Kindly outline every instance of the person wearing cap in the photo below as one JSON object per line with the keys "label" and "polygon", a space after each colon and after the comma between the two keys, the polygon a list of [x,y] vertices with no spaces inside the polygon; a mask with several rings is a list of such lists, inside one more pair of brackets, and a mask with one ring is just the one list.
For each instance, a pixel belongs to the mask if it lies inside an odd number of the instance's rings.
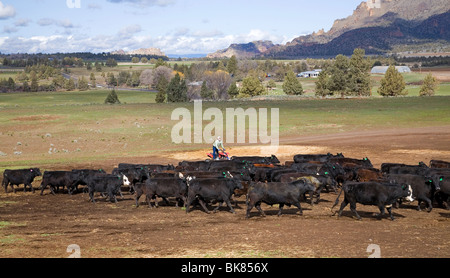
{"label": "person wearing cap", "polygon": [[224,147],[220,136],[214,141],[213,146],[213,158],[214,160],[219,159],[219,149],[222,149],[223,152],[225,152],[225,148]]}

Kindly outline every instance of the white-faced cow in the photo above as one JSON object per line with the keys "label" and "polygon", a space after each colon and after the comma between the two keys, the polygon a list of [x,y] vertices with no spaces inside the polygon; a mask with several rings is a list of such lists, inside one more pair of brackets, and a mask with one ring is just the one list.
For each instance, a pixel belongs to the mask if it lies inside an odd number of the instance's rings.
{"label": "white-faced cow", "polygon": [[338,216],[341,216],[344,208],[349,204],[351,210],[359,220],[362,220],[356,210],[356,204],[359,203],[365,205],[370,205],[377,206],[380,211],[379,218],[385,215],[385,208],[387,208],[391,219],[394,220],[391,209],[393,204],[399,199],[404,198],[408,201],[412,202],[413,200],[411,186],[405,184],[401,185],[393,184],[387,184],[376,182],[365,182],[361,183],[357,182],[346,182],[343,186],[341,191],[332,209],[338,204],[340,196],[344,191],[344,200],[341,204]]}

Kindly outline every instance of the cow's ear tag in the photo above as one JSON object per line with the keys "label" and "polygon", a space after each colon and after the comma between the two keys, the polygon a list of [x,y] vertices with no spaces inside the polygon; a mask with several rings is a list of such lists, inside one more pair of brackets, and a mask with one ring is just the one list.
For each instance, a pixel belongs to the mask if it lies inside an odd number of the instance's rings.
{"label": "cow's ear tag", "polygon": [[330,173],[326,172],[323,174],[327,175]]}
{"label": "cow's ear tag", "polygon": [[443,181],[443,178],[440,178],[440,181]]}
{"label": "cow's ear tag", "polygon": [[34,172],[32,171],[34,170],[30,169],[31,172]]}

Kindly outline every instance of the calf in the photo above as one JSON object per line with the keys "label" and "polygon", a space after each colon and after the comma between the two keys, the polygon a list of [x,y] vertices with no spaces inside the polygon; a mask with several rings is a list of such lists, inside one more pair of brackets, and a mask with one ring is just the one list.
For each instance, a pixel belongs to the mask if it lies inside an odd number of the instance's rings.
{"label": "calf", "polygon": [[8,193],[7,190],[8,185],[10,185],[13,190],[14,193],[16,193],[16,188],[15,190],[14,185],[19,186],[20,184],[24,184],[24,192],[26,192],[26,189],[28,185],[30,187],[33,194],[35,190],[32,186],[32,182],[34,181],[35,177],[40,176],[42,175],[39,168],[30,168],[28,169],[12,170],[8,170],[8,169],[4,171],[2,184],[4,188],[6,193]]}
{"label": "calf", "polygon": [[303,212],[299,201],[306,192],[313,192],[315,189],[312,184],[304,180],[300,180],[289,183],[274,182],[264,183],[258,182],[251,185],[248,191],[247,198],[247,208],[246,217],[249,218],[251,209],[255,206],[263,217],[265,214],[261,208],[261,203],[263,202],[269,205],[279,204],[279,209],[278,216],[281,216],[284,205],[293,205],[297,207],[302,216]]}
{"label": "calf", "polygon": [[236,189],[243,189],[243,186],[240,180],[236,178],[212,179],[197,179],[189,177],[187,178],[189,186],[187,202],[186,207],[186,213],[189,213],[190,207],[194,200],[198,200],[203,209],[209,214],[210,212],[207,208],[205,203],[217,201],[220,202],[219,206],[213,211],[216,212],[224,201],[227,204],[233,214],[235,213],[230,201],[233,194]]}
{"label": "calf", "polygon": [[121,186],[130,186],[130,183],[128,179],[125,175],[107,175],[95,177],[90,180],[88,185],[89,191],[90,200],[95,204],[94,195],[95,192],[106,193],[109,197],[111,202],[117,203],[116,194],[120,193]]}
{"label": "calf", "polygon": [[338,216],[341,216],[344,208],[349,204],[351,210],[359,220],[362,220],[356,210],[356,204],[359,203],[365,205],[373,205],[378,207],[380,211],[379,218],[385,215],[385,208],[387,208],[391,219],[394,220],[391,209],[393,204],[400,198],[405,198],[411,202],[415,199],[412,198],[412,191],[411,186],[403,184],[404,185],[388,184],[373,182],[360,183],[356,182],[346,182],[343,186],[332,209],[338,204],[340,196],[344,191],[344,200],[341,204]]}

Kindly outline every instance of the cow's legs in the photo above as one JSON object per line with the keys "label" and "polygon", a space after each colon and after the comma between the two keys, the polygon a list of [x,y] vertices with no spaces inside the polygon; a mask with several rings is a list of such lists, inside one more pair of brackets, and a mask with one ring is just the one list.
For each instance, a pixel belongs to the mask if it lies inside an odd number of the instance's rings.
{"label": "cow's legs", "polygon": [[234,214],[236,214],[235,210],[233,208],[231,203],[229,199],[228,199],[224,201],[226,202],[226,203],[230,209],[230,211]]}
{"label": "cow's legs", "polygon": [[392,213],[392,207],[388,207],[387,209],[389,213],[389,215],[392,221],[396,220],[395,219]]}
{"label": "cow's legs", "polygon": [[279,218],[282,214],[282,211],[284,207],[284,204],[279,204],[279,211],[277,215],[278,215]]}
{"label": "cow's legs", "polygon": [[300,215],[303,215],[303,211],[301,207],[300,202],[294,203],[294,205],[299,209]]}
{"label": "cow's legs", "polygon": [[136,208],[140,207],[139,206],[139,200],[142,194],[137,193],[135,197]]}
{"label": "cow's legs", "polygon": [[264,217],[266,216],[264,212],[261,207],[261,203],[257,203],[255,206],[258,210],[263,218]]}
{"label": "cow's legs", "polygon": [[385,214],[385,206],[383,205],[379,205],[380,214],[376,215],[378,219],[381,219]]}
{"label": "cow's legs", "polygon": [[205,211],[206,213],[210,214],[211,212],[207,209],[206,204],[203,200],[199,199],[200,204]]}
{"label": "cow's legs", "polygon": [[361,220],[361,218],[357,212],[356,209],[356,203],[350,203],[350,208],[353,213],[354,213],[358,220]]}
{"label": "cow's legs", "polygon": [[344,209],[348,204],[348,202],[345,198],[344,200],[341,204],[340,209],[338,215],[338,217],[341,217],[342,213]]}

